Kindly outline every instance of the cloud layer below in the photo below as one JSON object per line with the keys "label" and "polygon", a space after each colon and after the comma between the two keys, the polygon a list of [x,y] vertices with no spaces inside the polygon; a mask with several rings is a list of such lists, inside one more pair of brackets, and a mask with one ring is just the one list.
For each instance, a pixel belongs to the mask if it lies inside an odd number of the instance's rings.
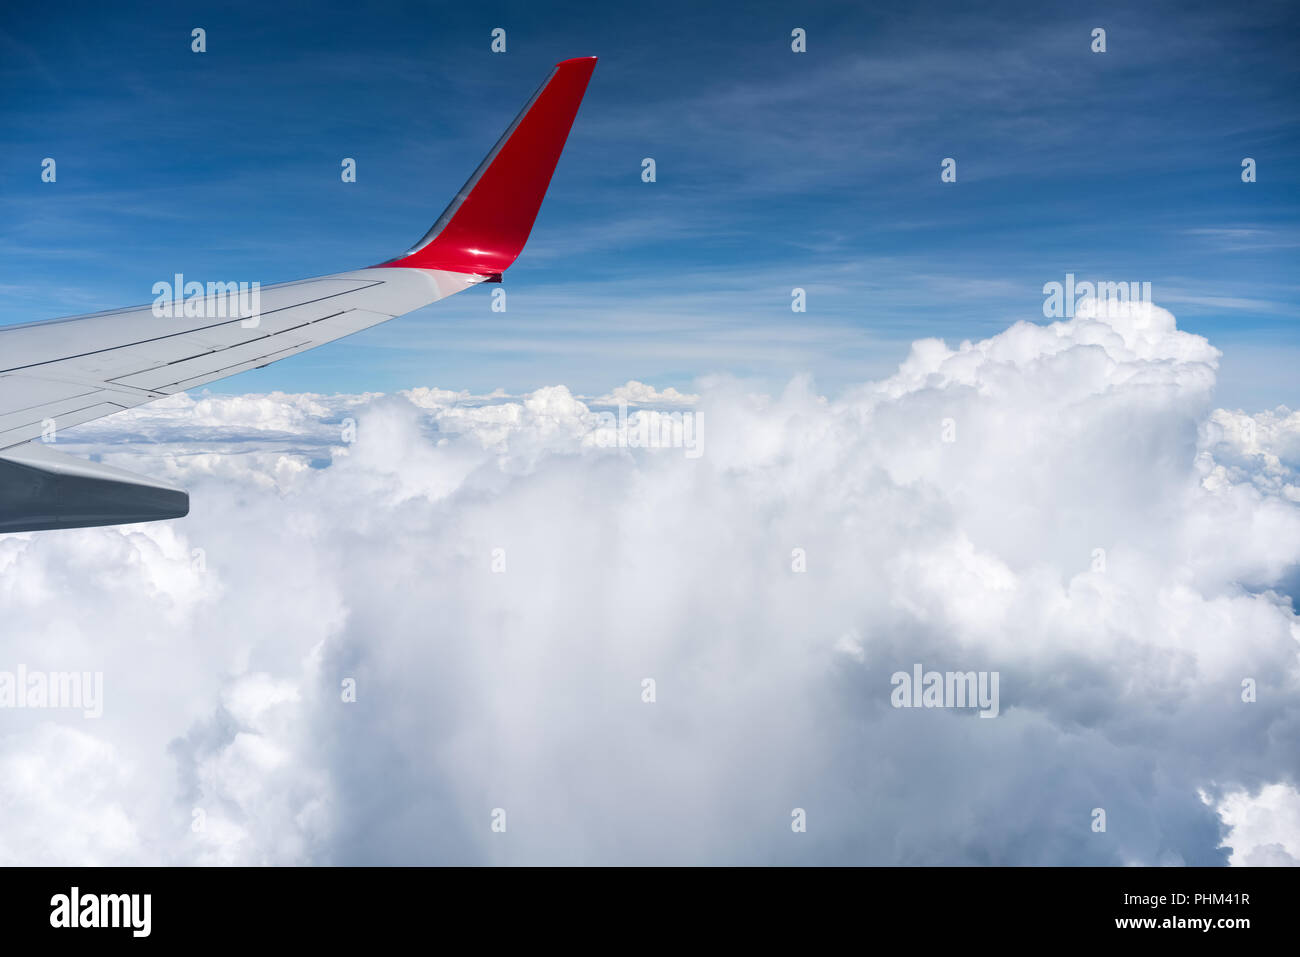
{"label": "cloud layer below", "polygon": [[[895,375],[827,399],[803,379],[770,397],[722,376],[700,381],[694,397],[633,382],[586,402],[561,385],[514,397],[418,389],[398,395],[178,397],[61,436],[60,448],[173,480],[192,490],[193,514],[181,523],[0,537],[0,667],[104,672],[104,714],[0,709],[0,863],[477,863],[1294,864],[1300,856],[1300,630],[1293,602],[1300,580],[1300,414],[1281,408],[1253,415],[1213,407],[1218,351],[1154,307],[1042,326],[1020,323],[982,342],[917,341]],[[998,671],[1001,714],[983,721],[970,709],[894,709],[890,676],[917,663],[937,671]],[[620,401],[692,418],[701,454],[606,441]],[[805,810],[807,833],[791,830],[793,809]],[[493,809],[505,809],[506,832],[493,832]]]}

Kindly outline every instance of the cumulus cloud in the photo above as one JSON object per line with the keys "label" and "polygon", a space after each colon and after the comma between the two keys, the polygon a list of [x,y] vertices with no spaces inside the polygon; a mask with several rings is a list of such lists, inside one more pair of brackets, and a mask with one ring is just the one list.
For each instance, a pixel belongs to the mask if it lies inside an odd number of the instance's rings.
{"label": "cumulus cloud", "polygon": [[1288,785],[1275,784],[1264,787],[1254,796],[1244,790],[1228,794],[1222,801],[1219,808],[1221,816],[1230,829],[1228,840],[1232,850],[1230,862],[1234,865],[1259,866],[1300,866],[1300,792]]}
{"label": "cumulus cloud", "polygon": [[618,405],[639,406],[684,406],[696,403],[700,397],[690,394],[684,394],[671,387],[660,390],[651,385],[630,379],[626,384],[615,388],[604,395],[591,400],[593,405],[614,406]]}
{"label": "cumulus cloud", "polygon": [[[179,523],[0,537],[0,595],[6,619],[0,666],[104,671],[104,717],[92,721],[53,711],[0,711],[1,862],[406,863],[1289,863],[1300,857],[1293,812],[1280,811],[1300,772],[1300,629],[1293,604],[1300,558],[1300,415],[1281,408],[1253,415],[1213,407],[1218,351],[1156,307],[1042,325],[1020,323],[983,342],[917,341],[895,375],[828,398],[803,379],[768,397],[722,375],[700,382],[697,398],[630,383],[589,404],[559,385],[517,397],[418,388],[395,396],[183,396],[78,430],[65,449],[169,478],[191,489],[194,513]],[[620,396],[630,404],[686,402],[708,427],[703,456],[593,443],[601,401]],[[890,676],[917,663],[934,670],[999,672],[1000,715],[983,721],[970,709],[895,709]],[[807,812],[807,833],[791,831],[793,809]],[[492,831],[494,808],[506,811],[506,833]],[[1106,831],[1093,831],[1094,808],[1106,810]]]}

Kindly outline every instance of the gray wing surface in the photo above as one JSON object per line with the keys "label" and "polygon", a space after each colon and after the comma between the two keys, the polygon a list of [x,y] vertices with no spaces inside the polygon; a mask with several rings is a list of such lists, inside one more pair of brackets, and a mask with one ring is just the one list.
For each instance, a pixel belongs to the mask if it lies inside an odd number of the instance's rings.
{"label": "gray wing surface", "polygon": [[156,316],[154,305],[0,328],[0,533],[117,524],[181,517],[189,513],[188,494],[164,483],[58,453],[45,441],[59,431],[293,356],[425,306],[485,280],[486,276],[423,269],[371,268],[260,288],[257,314],[241,313],[237,296],[191,297],[186,310],[199,315]]}

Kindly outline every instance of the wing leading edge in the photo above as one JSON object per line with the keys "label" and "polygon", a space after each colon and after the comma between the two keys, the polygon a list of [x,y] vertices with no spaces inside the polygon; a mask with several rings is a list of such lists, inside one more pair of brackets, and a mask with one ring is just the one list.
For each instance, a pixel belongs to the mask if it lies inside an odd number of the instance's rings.
{"label": "wing leading edge", "polygon": [[0,328],[0,532],[106,525],[180,517],[188,513],[188,495],[154,480],[57,455],[37,441],[52,425],[61,430],[292,356],[433,303],[480,282],[496,280],[517,259],[531,231],[597,60],[593,56],[558,63],[423,239],[400,257],[370,268],[262,287],[255,319],[226,307],[232,299],[225,290],[191,298],[175,316],[160,317],[148,306]]}

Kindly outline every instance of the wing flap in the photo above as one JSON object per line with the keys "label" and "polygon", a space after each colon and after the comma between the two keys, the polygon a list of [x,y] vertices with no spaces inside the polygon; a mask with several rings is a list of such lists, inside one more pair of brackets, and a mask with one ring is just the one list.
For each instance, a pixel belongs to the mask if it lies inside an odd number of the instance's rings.
{"label": "wing flap", "polygon": [[[265,366],[394,318],[393,316],[361,310],[351,310],[345,313],[320,320],[309,327],[311,338],[235,366],[225,367],[159,387],[158,391],[168,394],[186,391],[235,374]],[[271,341],[285,337],[275,336]]]}
{"label": "wing flap", "polygon": [[311,341],[298,328],[293,331],[266,337],[250,342],[175,361],[153,369],[117,378],[113,382],[153,391],[163,391],[166,387],[226,369],[230,369],[289,351]]}
{"label": "wing flap", "polygon": [[42,437],[46,430],[47,423],[52,422],[56,430],[62,430],[114,414],[146,400],[128,403],[97,401],[71,408],[62,407],[56,412],[47,407],[27,414],[27,422],[9,427],[0,436],[0,450],[6,452],[11,448]]}
{"label": "wing flap", "polygon": [[[46,420],[56,420],[61,416],[67,416],[81,410],[99,405],[104,390],[96,390],[90,393],[68,397],[0,416],[0,447],[26,440],[22,439],[12,442],[5,442],[3,436],[12,430],[35,424],[39,426]],[[36,435],[40,435],[39,428]]]}

